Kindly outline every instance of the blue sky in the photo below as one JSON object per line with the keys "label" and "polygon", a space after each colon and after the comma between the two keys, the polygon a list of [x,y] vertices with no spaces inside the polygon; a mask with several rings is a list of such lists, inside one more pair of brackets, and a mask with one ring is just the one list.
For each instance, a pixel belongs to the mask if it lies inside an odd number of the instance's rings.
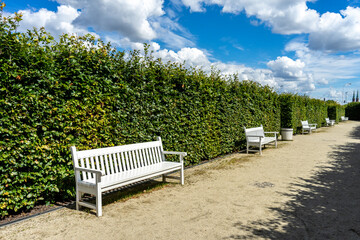
{"label": "blue sky", "polygon": [[360,0],[354,0],[226,0],[61,0],[39,0],[35,1],[15,0],[3,0],[6,4],[5,14],[9,15],[20,11],[24,15],[18,31],[25,31],[29,28],[43,26],[55,36],[67,33],[85,34],[90,32],[106,41],[111,41],[113,45],[121,50],[142,49],[143,43],[149,43],[155,56],[167,61],[185,62],[187,66],[200,67],[209,72],[213,66],[225,74],[238,74],[241,80],[253,80],[272,87],[279,92],[290,92],[308,95],[315,98],[324,98],[338,101],[351,100],[353,91],[360,89]]}

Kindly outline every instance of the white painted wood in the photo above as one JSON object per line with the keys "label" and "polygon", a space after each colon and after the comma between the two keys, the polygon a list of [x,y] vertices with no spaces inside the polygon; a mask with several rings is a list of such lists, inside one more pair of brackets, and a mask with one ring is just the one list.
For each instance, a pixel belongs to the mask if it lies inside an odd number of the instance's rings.
{"label": "white painted wood", "polygon": [[[83,206],[95,209],[97,216],[102,216],[102,193],[114,189],[144,180],[162,175],[164,180],[166,175],[175,171],[180,171],[180,183],[184,185],[184,170],[183,157],[188,154],[184,152],[163,151],[161,139],[160,136],[157,141],[104,148],[79,151],[73,145],[71,148],[72,157],[74,166],[76,185],[76,209],[78,210],[79,206]],[[96,196],[96,205],[94,205],[80,200],[83,193],[88,193]],[[165,154],[174,154],[179,155],[180,161],[178,162],[165,161]]]}
{"label": "white painted wood", "polygon": [[316,130],[316,128],[317,124],[309,124],[307,120],[303,121],[301,121],[302,127],[302,134],[305,134],[303,133],[308,132],[310,134],[311,132]]}
{"label": "white painted wood", "polygon": [[326,124],[328,126],[333,126],[335,124],[335,120],[330,120],[329,118],[325,118]]}
{"label": "white painted wood", "polygon": [[[277,147],[277,136],[278,132],[264,132],[262,124],[260,127],[250,128],[248,128],[244,127],[247,145],[246,150],[247,155],[249,151],[257,151],[255,150],[249,150],[249,147],[254,146],[259,148],[259,152],[261,156],[262,154],[262,146],[264,146],[270,144],[274,144],[275,147]],[[275,136],[268,137],[264,135],[267,134],[272,134]]]}
{"label": "white painted wood", "polygon": [[341,117],[341,121],[347,121],[348,119],[348,117],[342,116]]}

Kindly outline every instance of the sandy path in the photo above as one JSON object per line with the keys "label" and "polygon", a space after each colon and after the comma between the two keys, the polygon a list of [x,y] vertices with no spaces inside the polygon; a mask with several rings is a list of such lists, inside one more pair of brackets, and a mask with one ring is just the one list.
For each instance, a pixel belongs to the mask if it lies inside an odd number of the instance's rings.
{"label": "sandy path", "polygon": [[185,170],[185,185],[171,184],[161,189],[146,193],[134,198],[105,205],[103,209],[104,216],[100,218],[85,211],[77,211],[67,208],[12,225],[0,229],[0,239],[208,239],[360,239],[360,122],[348,121],[329,128],[322,128],[310,135],[297,135],[292,142],[280,142],[278,149],[268,148],[264,150],[263,155],[241,153],[190,169]]}

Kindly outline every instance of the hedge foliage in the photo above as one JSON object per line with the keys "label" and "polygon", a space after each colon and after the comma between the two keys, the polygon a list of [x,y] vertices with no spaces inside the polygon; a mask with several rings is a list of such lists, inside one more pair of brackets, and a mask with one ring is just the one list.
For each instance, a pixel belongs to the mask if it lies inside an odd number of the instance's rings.
{"label": "hedge foliage", "polygon": [[351,120],[360,120],[360,103],[358,102],[351,102],[353,103],[348,103],[345,107],[345,115]]}
{"label": "hedge foliage", "polygon": [[159,59],[154,59],[146,46],[143,55],[138,50],[127,53],[117,50],[90,35],[79,37],[64,35],[57,41],[43,29],[19,33],[16,29],[21,15],[0,19],[0,174],[0,216],[5,216],[21,210],[33,208],[34,204],[74,198],[74,176],[69,147],[75,145],[79,150],[154,140],[157,135],[162,137],[165,150],[187,151],[186,165],[192,165],[223,154],[237,151],[245,146],[243,127],[255,127],[262,124],[267,131],[280,131],[280,126],[298,128],[302,119],[320,124],[327,115],[327,104],[323,101],[311,99],[307,97],[288,94],[277,95],[271,88],[249,81],[239,81],[236,76],[223,77],[217,70],[209,74],[197,69],[190,69],[175,63],[164,63]]}
{"label": "hedge foliage", "polygon": [[249,81],[240,82],[234,77],[223,78],[215,71],[209,75],[200,70],[184,68],[181,64],[165,63],[158,59],[154,59],[146,49],[143,58],[137,50],[127,54],[118,51],[91,36],[79,37],[64,35],[57,41],[42,29],[19,33],[15,31],[21,16],[1,20],[0,65],[0,140],[0,207],[2,216],[25,209],[31,208],[40,201],[50,202],[74,197],[73,170],[69,147],[75,144],[79,150],[154,140],[157,135],[162,137],[165,148],[169,150],[185,151],[190,154],[186,159],[186,165],[196,164],[203,160],[238,150],[244,146],[243,126],[249,127],[262,125],[271,132],[280,128],[280,108],[278,102],[278,95],[271,89]]}
{"label": "hedge foliage", "polygon": [[327,103],[321,100],[316,99],[312,99],[306,96],[301,96],[294,94],[289,93],[285,93],[280,95],[281,112],[281,128],[293,128],[295,133],[301,133],[301,121],[308,120],[309,123],[315,123],[319,126],[323,125],[328,114],[328,107]]}
{"label": "hedge foliage", "polygon": [[341,120],[341,116],[345,116],[345,106],[340,105],[337,103],[333,101],[327,101],[328,107],[328,117],[332,120],[336,120],[334,121],[339,122]]}

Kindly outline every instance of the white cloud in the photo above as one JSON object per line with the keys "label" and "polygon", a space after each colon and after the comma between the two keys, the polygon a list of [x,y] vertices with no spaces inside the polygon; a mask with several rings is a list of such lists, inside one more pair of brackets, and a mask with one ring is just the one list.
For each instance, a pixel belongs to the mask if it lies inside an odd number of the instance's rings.
{"label": "white cloud", "polygon": [[[281,34],[309,34],[309,47],[315,50],[338,51],[351,51],[360,50],[360,8],[348,7],[338,13],[334,13],[328,12],[321,15],[316,11],[307,7],[307,2],[311,2],[316,0],[269,0],[265,1],[251,0],[198,0],[194,1],[186,0],[182,0],[183,4],[191,9],[191,11],[197,12],[206,10],[205,5],[219,5],[223,12],[238,14],[244,11],[248,17],[256,17],[261,22],[271,27],[273,32]],[[251,20],[254,25],[258,25],[259,21]]]}
{"label": "white cloud", "polygon": [[282,57],[277,57],[277,59],[268,62],[267,65],[270,68],[274,71],[276,77],[280,77],[282,78],[291,80],[304,77],[304,73],[303,70],[306,64],[298,59],[295,61],[285,56]]}
{"label": "white cloud", "polygon": [[312,72],[316,81],[324,82],[326,81],[330,83],[338,80],[349,79],[355,78],[360,72],[359,65],[360,67],[360,57],[357,55],[347,55],[335,54],[319,51],[313,50],[306,46],[306,44],[302,42],[293,41],[288,44],[284,49],[289,52],[291,51],[295,52],[296,57],[301,61],[305,63],[307,72]]}
{"label": "white cloud", "polygon": [[311,73],[317,86],[317,93],[312,93],[318,95],[315,97],[321,97],[330,98],[336,100],[334,96],[334,89],[339,88],[344,88],[344,81],[352,83],[350,87],[355,88],[359,86],[357,79],[360,73],[360,56],[352,54],[344,55],[312,50],[303,42],[292,41],[285,48],[286,51],[294,51],[297,58],[301,61],[305,63],[304,71]]}
{"label": "white cloud", "polygon": [[360,8],[347,7],[346,10],[340,11],[341,15],[337,13],[333,13],[327,12],[322,15],[319,21],[318,28],[314,31],[310,33],[309,40],[309,47],[312,49],[326,50],[333,51],[350,51],[360,49]]}
{"label": "white cloud", "polygon": [[314,10],[308,8],[306,4],[307,0],[294,0],[290,1],[286,0],[270,0],[266,1],[244,0],[228,0],[224,1],[216,0],[200,0],[194,1],[186,0],[182,0],[184,5],[190,8],[191,11],[197,12],[205,11],[204,5],[208,5],[215,4],[221,6],[223,12],[237,14],[243,11],[249,16],[254,16],[263,22],[272,27],[272,29],[275,33],[286,34],[294,34],[311,32],[317,29],[317,23],[320,15]]}
{"label": "white cloud", "polygon": [[[315,90],[315,83],[313,77],[311,73],[307,73],[303,70],[305,70],[305,63],[298,59],[295,61],[285,56],[279,57],[275,60],[269,61],[266,65],[272,70],[275,77],[280,79],[282,85],[284,90],[288,91],[297,92],[307,92]],[[292,81],[294,83],[288,83]]]}
{"label": "white cloud", "polygon": [[65,33],[75,33],[81,35],[88,33],[87,29],[75,27],[71,22],[78,17],[81,13],[74,8],[69,6],[62,5],[57,7],[57,12],[50,11],[46,9],[41,9],[36,12],[29,10],[20,10],[19,12],[23,15],[23,19],[20,23],[18,30],[24,32],[28,29],[32,29],[34,27],[38,28],[45,27],[46,31],[50,32],[53,36],[59,36]]}
{"label": "white cloud", "polygon": [[190,10],[190,11],[195,12],[201,12],[205,11],[205,10],[202,5],[203,0],[182,0],[183,4],[191,9]]}
{"label": "white cloud", "polygon": [[338,101],[340,101],[340,98],[341,100],[343,94],[342,92],[331,87],[328,91],[328,95],[330,99],[334,99]]}
{"label": "white cloud", "polygon": [[206,55],[205,52],[199,49],[195,48],[183,48],[177,52],[172,51],[174,50],[170,50],[164,49],[154,53],[155,58],[161,58],[163,62],[167,62],[169,61],[181,63],[185,62],[186,66],[191,67],[199,67],[204,69],[205,70],[209,70],[209,67],[211,64]]}
{"label": "white cloud", "polygon": [[276,89],[280,89],[282,91],[298,93],[300,92],[304,93],[308,93],[315,90],[315,81],[313,78],[312,74],[305,71],[305,63],[299,60],[293,60],[287,57],[280,57],[277,59],[268,63],[269,69],[256,69],[248,67],[242,64],[232,63],[226,63],[218,61],[212,62],[209,59],[209,55],[201,49],[193,48],[183,48],[177,52],[165,49],[154,52],[154,57],[161,58],[165,62],[169,61],[181,63],[185,62],[185,66],[190,67],[196,67],[200,68],[206,72],[210,72],[212,68],[220,70],[221,74],[226,75],[238,74],[239,80],[250,80],[255,81],[263,85],[267,85]]}
{"label": "white cloud", "polygon": [[165,15],[163,8],[164,0],[134,0],[130,1],[126,0],[54,0],[61,4],[58,8],[56,12],[45,9],[35,10],[20,10],[24,16],[20,26],[19,30],[23,32],[34,27],[45,27],[53,36],[58,36],[64,33],[75,33],[79,35],[83,35],[92,31],[96,31],[99,35],[94,33],[97,37],[101,36],[104,39],[110,39],[115,43],[125,43],[125,47],[137,45],[143,45],[144,42],[149,43],[156,39],[162,40],[168,47],[175,49],[180,49],[184,47],[193,47],[192,36],[189,32],[174,20]]}
{"label": "white cloud", "polygon": [[63,4],[67,4],[77,9],[81,9],[81,15],[76,18],[74,24],[87,28],[88,27],[92,27],[95,31],[118,32],[134,41],[144,41],[156,38],[156,33],[152,26],[152,20],[163,15],[164,11],[162,10],[163,0],[149,0],[145,1],[139,0],[134,0],[130,1],[124,0],[114,0],[110,1],[100,0],[57,0],[58,3]]}

